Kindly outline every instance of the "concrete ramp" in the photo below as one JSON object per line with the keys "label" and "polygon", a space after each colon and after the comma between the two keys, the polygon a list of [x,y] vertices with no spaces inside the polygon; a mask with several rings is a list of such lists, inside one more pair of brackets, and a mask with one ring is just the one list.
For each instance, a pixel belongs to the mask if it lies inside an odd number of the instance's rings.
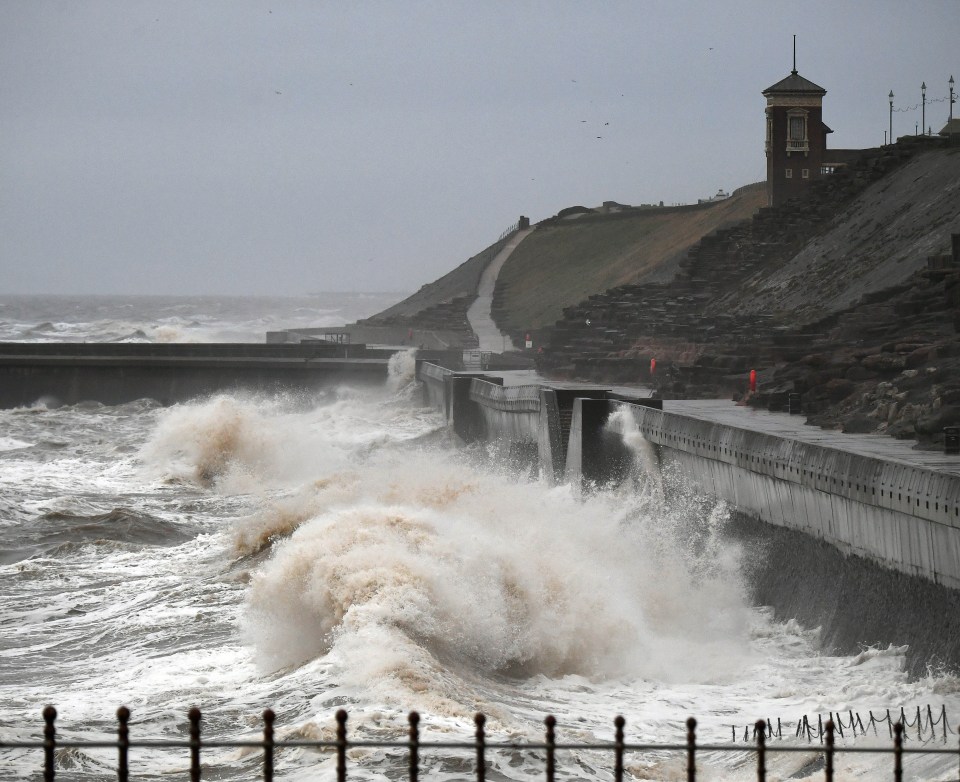
{"label": "concrete ramp", "polygon": [[467,318],[471,328],[478,338],[478,347],[479,351],[500,353],[516,349],[509,336],[501,332],[493,322],[490,316],[493,294],[497,278],[503,265],[517,247],[535,228],[531,227],[517,232],[513,235],[504,247],[493,259],[484,270],[480,279],[477,297],[467,312]]}

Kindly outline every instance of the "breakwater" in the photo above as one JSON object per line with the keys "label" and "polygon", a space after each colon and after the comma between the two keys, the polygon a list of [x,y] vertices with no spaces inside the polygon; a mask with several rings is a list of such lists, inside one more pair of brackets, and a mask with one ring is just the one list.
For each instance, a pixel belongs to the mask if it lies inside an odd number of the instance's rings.
{"label": "breakwater", "polygon": [[220,391],[239,388],[259,391],[308,390],[336,382],[383,383],[387,376],[390,351],[369,350],[365,345],[342,345],[315,341],[296,344],[225,343],[0,343],[0,407],[27,406],[42,398],[62,405],[94,400],[105,404],[118,404],[149,397],[166,404]]}

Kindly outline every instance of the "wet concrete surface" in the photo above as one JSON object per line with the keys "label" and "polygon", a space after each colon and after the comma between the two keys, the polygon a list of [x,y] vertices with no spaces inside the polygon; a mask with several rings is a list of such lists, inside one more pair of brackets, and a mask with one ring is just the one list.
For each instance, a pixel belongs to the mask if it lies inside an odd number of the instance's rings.
{"label": "wet concrete surface", "polygon": [[912,440],[897,440],[886,435],[844,433],[806,425],[804,416],[765,411],[739,405],[727,400],[664,400],[664,411],[725,425],[731,426],[876,458],[960,476],[960,455],[948,455],[941,452],[914,450]]}

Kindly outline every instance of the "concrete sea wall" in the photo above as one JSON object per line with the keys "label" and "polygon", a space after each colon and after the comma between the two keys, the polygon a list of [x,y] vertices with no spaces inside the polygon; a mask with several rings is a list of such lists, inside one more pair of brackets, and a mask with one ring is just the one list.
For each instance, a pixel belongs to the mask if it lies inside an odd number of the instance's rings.
{"label": "concrete sea wall", "polygon": [[366,350],[364,345],[337,346],[318,343],[294,345],[236,344],[58,343],[0,343],[0,407],[27,406],[42,398],[66,405],[89,400],[115,405],[147,397],[167,404],[231,389],[304,391],[338,382],[383,383],[387,378],[389,355]]}
{"label": "concrete sea wall", "polygon": [[799,531],[832,544],[843,552],[856,554],[896,570],[956,589],[960,587],[960,476],[755,431],[631,405],[619,405],[630,413],[645,439],[657,446],[663,470],[676,470],[701,491],[726,500],[741,511],[770,524]]}
{"label": "concrete sea wall", "polygon": [[845,554],[854,554],[885,567],[953,589],[960,589],[960,469],[940,470],[889,458],[884,458],[660,409],[655,400],[624,400],[604,389],[539,386],[503,387],[499,378],[469,376],[422,364],[419,375],[424,386],[425,402],[445,411],[450,425],[464,440],[515,441],[535,446],[541,473],[557,481],[598,482],[623,473],[628,459],[621,439],[604,426],[611,413],[623,409],[655,450],[662,470],[680,475],[686,485],[726,501],[750,517],[824,541]]}

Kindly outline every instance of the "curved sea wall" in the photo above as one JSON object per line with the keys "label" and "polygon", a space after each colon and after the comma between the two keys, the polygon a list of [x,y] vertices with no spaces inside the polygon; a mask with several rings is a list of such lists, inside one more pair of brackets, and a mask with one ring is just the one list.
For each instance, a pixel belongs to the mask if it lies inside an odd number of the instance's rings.
{"label": "curved sea wall", "polygon": [[955,589],[960,588],[960,457],[946,457],[940,466],[857,452],[855,436],[849,436],[850,449],[718,421],[658,408],[658,400],[627,400],[600,388],[573,389],[547,386],[502,386],[502,378],[454,373],[423,362],[419,372],[427,403],[444,410],[453,429],[465,441],[485,440],[535,444],[541,472],[557,481],[601,481],[623,470],[626,457],[620,437],[611,434],[605,424],[612,412],[625,410],[644,438],[653,445],[662,469],[680,473],[688,486],[726,501],[745,514],[775,526],[792,529],[889,568]]}
{"label": "curved sea wall", "polygon": [[827,542],[846,553],[852,553],[890,568],[956,589],[960,587],[960,475],[771,434],[662,411],[615,403],[630,413],[643,437],[657,447],[662,469],[680,471],[690,483],[703,492],[724,499],[743,512],[765,522],[804,533]]}

